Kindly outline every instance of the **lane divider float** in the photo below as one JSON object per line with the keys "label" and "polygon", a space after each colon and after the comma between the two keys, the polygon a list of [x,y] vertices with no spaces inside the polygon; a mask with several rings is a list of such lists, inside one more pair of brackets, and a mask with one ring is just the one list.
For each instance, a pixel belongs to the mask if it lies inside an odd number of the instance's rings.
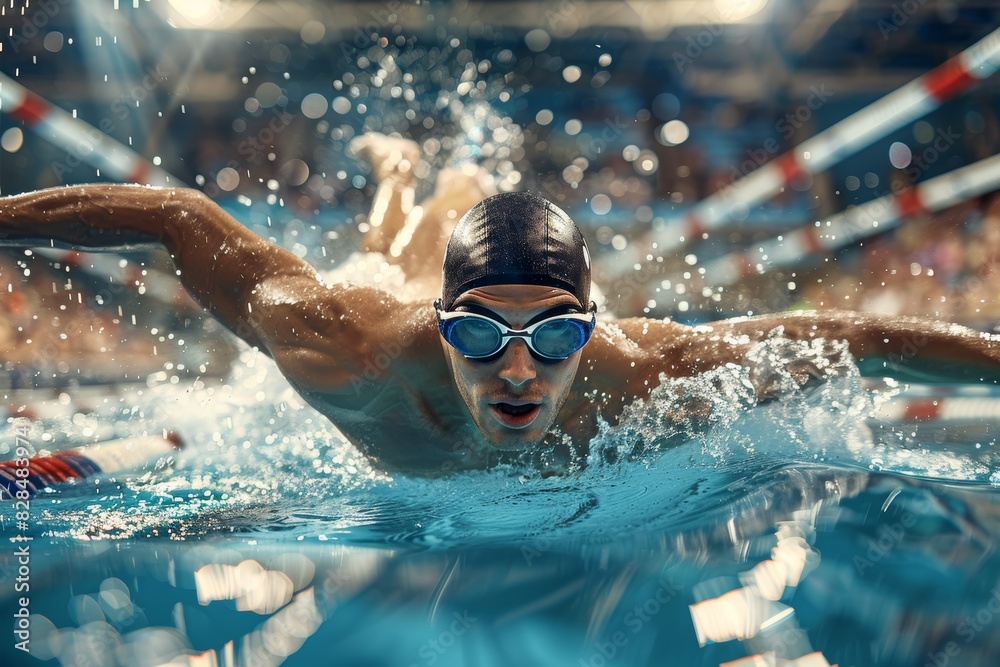
{"label": "lane divider float", "polygon": [[0,500],[13,500],[19,490],[25,490],[32,496],[60,484],[101,474],[110,474],[141,469],[160,460],[163,456],[170,456],[183,447],[183,443],[177,434],[169,431],[162,435],[151,435],[113,440],[73,448],[44,456],[38,456],[25,459],[14,459],[0,462]]}

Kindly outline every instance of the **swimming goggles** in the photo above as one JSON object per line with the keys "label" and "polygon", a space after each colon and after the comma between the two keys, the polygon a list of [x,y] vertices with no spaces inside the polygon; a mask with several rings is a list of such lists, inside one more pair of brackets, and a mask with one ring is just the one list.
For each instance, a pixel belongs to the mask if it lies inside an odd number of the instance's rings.
{"label": "swimming goggles", "polygon": [[513,329],[491,317],[469,312],[445,312],[440,309],[440,300],[434,303],[441,334],[447,342],[466,358],[479,361],[494,361],[501,356],[512,339],[517,338],[523,339],[533,357],[545,363],[554,363],[563,361],[581,349],[588,341],[596,325],[595,307],[591,303],[591,310],[585,314],[567,314],[545,318],[522,329]]}

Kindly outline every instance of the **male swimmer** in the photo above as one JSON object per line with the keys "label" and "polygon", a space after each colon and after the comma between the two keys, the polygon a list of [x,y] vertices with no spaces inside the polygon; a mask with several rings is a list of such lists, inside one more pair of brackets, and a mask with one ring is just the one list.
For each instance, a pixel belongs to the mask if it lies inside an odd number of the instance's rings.
{"label": "male swimmer", "polygon": [[[666,378],[690,376],[727,364],[743,364],[750,349],[779,326],[787,338],[845,340],[858,360],[884,359],[914,348],[907,363],[960,363],[976,379],[1000,379],[1000,338],[961,327],[911,318],[840,312],[804,312],[734,319],[696,327],[643,318],[596,322],[590,295],[590,259],[584,238],[572,220],[554,204],[528,193],[497,194],[459,211],[486,188],[475,173],[450,172],[434,197],[418,208],[412,201],[415,145],[376,137],[361,142],[358,149],[372,161],[380,178],[369,241],[399,258],[415,252],[413,242],[424,239],[423,257],[411,254],[409,278],[430,280],[425,259],[434,255],[433,243],[452,227],[436,292],[414,302],[370,285],[326,284],[308,262],[252,233],[202,193],[196,190],[101,184],[56,188],[0,198],[0,245],[56,245],[81,249],[118,249],[154,243],[167,248],[187,289],[210,313],[241,338],[271,356],[297,392],[332,421],[353,444],[383,469],[425,475],[479,467],[568,445],[580,455],[602,420],[615,425],[625,406],[646,396]],[[412,243],[393,243],[404,232]]]}

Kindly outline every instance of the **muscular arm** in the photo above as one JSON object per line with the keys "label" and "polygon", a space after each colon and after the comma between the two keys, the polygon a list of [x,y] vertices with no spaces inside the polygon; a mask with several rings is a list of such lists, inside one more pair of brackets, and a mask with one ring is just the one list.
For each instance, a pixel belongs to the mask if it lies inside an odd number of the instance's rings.
{"label": "muscular arm", "polygon": [[643,387],[654,386],[660,373],[673,377],[689,376],[730,363],[742,365],[749,350],[780,326],[785,337],[798,340],[846,340],[850,351],[865,375],[887,375],[910,381],[979,381],[1000,382],[1000,337],[975,331],[966,327],[913,317],[892,317],[845,311],[805,311],[727,320],[691,327],[674,323],[639,318],[623,320],[614,324],[631,344],[622,346],[620,336],[611,336],[602,346],[600,336],[595,336],[597,347],[610,362],[605,366],[618,377],[612,381],[631,383],[635,394],[641,395]]}
{"label": "muscular arm", "polygon": [[289,378],[301,387],[319,390],[349,385],[372,390],[379,379],[366,372],[372,357],[380,352],[379,341],[396,341],[414,314],[401,307],[390,295],[375,289],[324,285],[308,262],[252,233],[202,193],[191,189],[99,184],[50,189],[0,199],[0,245],[54,245],[79,249],[121,249],[162,244],[173,258],[185,288],[215,317],[244,340],[272,355]]}
{"label": "muscular arm", "polygon": [[819,338],[848,341],[850,351],[864,374],[893,376],[903,380],[926,381],[974,381],[1000,382],[1000,336],[979,332],[964,326],[915,317],[890,316],[846,311],[804,311],[733,320],[721,324],[733,332],[758,340],[780,325],[786,337],[801,340]]}
{"label": "muscular arm", "polygon": [[125,249],[161,244],[170,254],[180,272],[180,280],[198,302],[226,326],[252,345],[264,347],[249,317],[248,305],[252,291],[266,278],[285,277],[317,282],[316,272],[305,262],[291,253],[266,241],[247,229],[201,192],[180,188],[157,188],[129,185],[96,184],[43,190],[0,199],[0,242],[4,245],[52,245],[77,249]]}

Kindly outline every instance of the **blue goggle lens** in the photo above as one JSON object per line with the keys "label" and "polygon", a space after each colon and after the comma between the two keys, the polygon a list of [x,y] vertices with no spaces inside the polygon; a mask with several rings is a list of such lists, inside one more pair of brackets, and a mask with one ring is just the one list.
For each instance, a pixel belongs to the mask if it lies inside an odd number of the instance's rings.
{"label": "blue goggle lens", "polygon": [[533,332],[532,341],[537,351],[544,356],[556,358],[566,358],[582,348],[587,339],[583,323],[573,320],[555,320],[545,323]]}
{"label": "blue goggle lens", "polygon": [[501,333],[498,328],[487,321],[471,317],[452,321],[447,338],[448,342],[467,356],[487,356],[498,350],[501,346],[502,340]]}

